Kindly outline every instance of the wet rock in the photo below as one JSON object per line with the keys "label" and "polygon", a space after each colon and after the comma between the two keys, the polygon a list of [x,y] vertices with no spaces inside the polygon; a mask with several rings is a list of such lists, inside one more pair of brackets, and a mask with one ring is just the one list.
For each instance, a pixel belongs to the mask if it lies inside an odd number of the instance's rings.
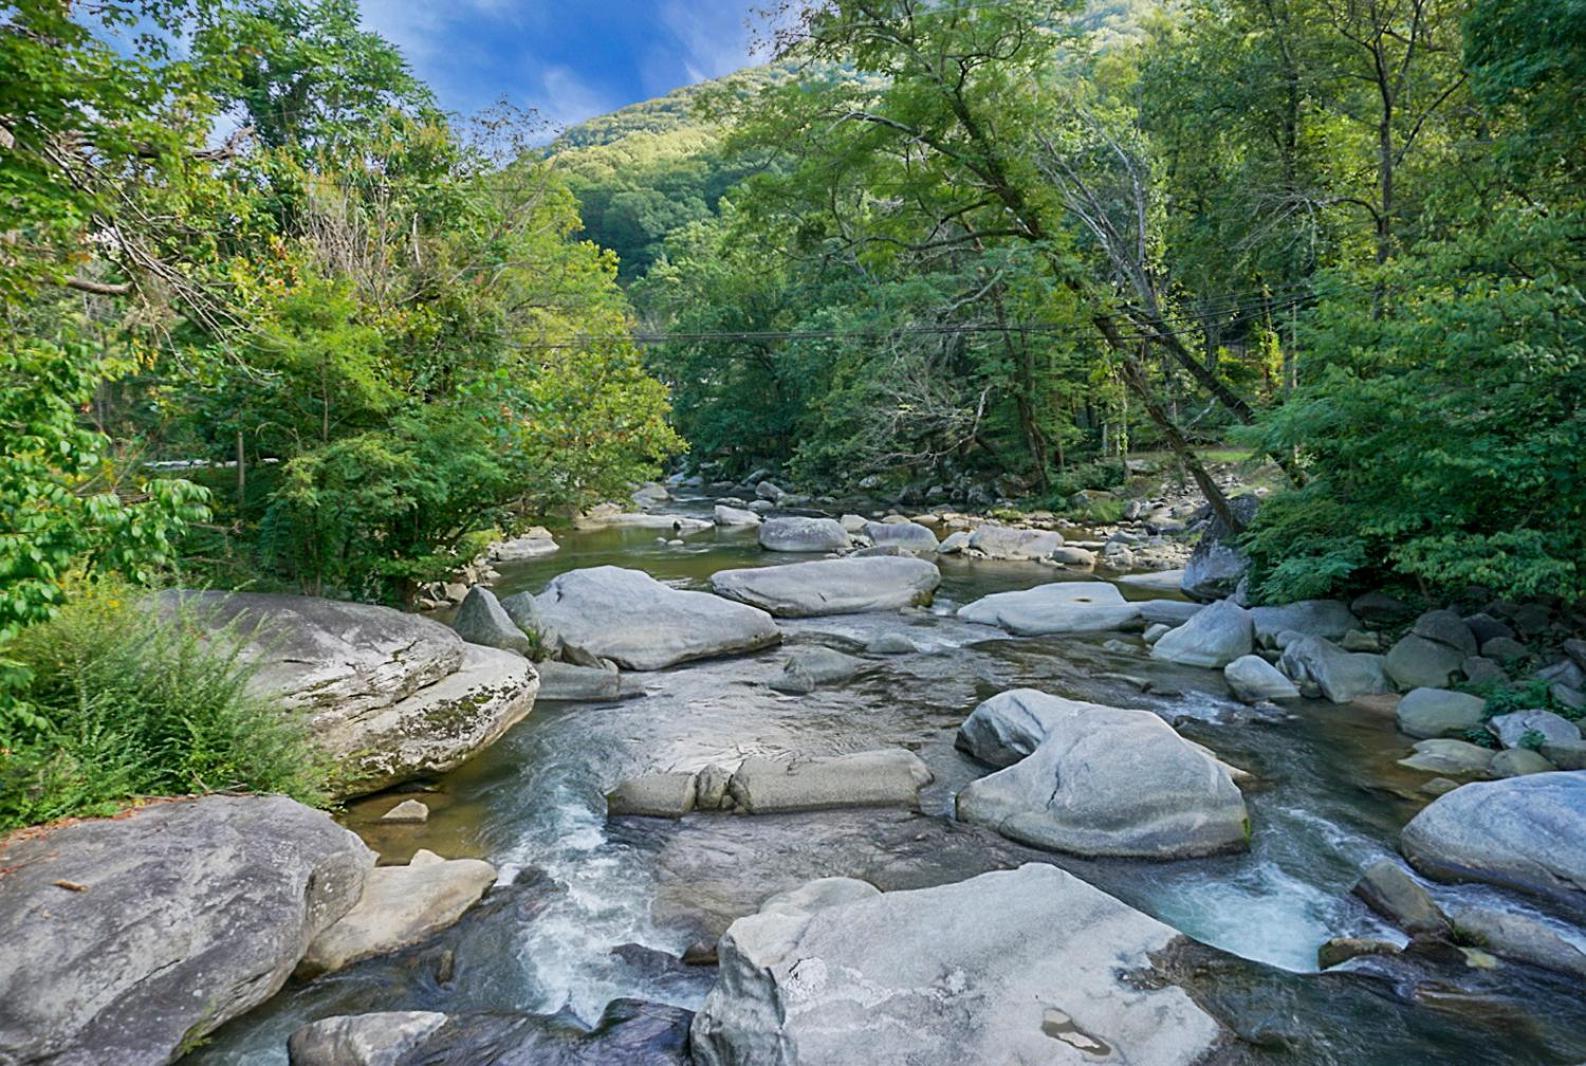
{"label": "wet rock", "polygon": [[640,816],[680,818],[695,809],[697,792],[697,775],[689,772],[665,772],[644,775],[624,782],[606,796],[608,816]]}
{"label": "wet rock", "polygon": [[862,532],[878,547],[895,547],[913,553],[934,555],[938,552],[939,544],[935,533],[924,526],[913,522],[905,521],[894,523],[868,522]]}
{"label": "wet rock", "polygon": [[764,609],[779,617],[805,617],[887,610],[928,603],[941,580],[935,563],[914,557],[880,557],[821,560],[781,566],[722,570],[712,576],[711,584],[717,595]]}
{"label": "wet rock", "polygon": [[536,611],[567,643],[630,670],[657,670],[689,660],[756,650],[777,643],[781,636],[768,613],[706,593],[676,590],[637,570],[604,566],[567,572],[554,579],[542,594],[535,598]]}
{"label": "wet rock", "polygon": [[1494,777],[1505,778],[1552,771],[1558,768],[1543,755],[1536,751],[1524,748],[1516,748],[1495,753],[1488,770]]}
{"label": "wet rock", "polygon": [[1391,625],[1408,619],[1413,613],[1413,608],[1399,599],[1381,591],[1374,591],[1363,594],[1350,602],[1350,610],[1365,622],[1375,625]]}
{"label": "wet rock", "polygon": [[1485,701],[1476,696],[1439,688],[1418,688],[1407,693],[1399,703],[1396,712],[1397,725],[1401,732],[1416,738],[1458,737],[1481,724],[1485,709]]}
{"label": "wet rock", "polygon": [[[1215,515],[1211,520],[1186,565],[1181,587],[1185,594],[1196,600],[1211,601],[1233,595],[1250,568],[1248,556],[1232,543],[1232,531]],[[1259,499],[1246,494],[1229,501],[1236,518],[1246,527],[1253,518],[1259,508]]]}
{"label": "wet rock", "polygon": [[978,527],[971,535],[968,546],[991,559],[1002,560],[1037,560],[1047,558],[1064,543],[1062,535],[1052,531],[1018,528],[988,523]]}
{"label": "wet rock", "polygon": [[445,1013],[422,1011],[395,1011],[330,1017],[306,1025],[293,1032],[288,1042],[290,1066],[399,1066],[419,1048],[425,1038],[448,1020]]}
{"label": "wet rock", "polygon": [[849,547],[849,536],[838,522],[832,519],[795,516],[770,518],[760,526],[758,537],[760,546],[768,551],[803,553],[823,553],[843,550]]}
{"label": "wet rock", "polygon": [[1073,719],[1094,712],[1103,714],[1117,709],[1098,704],[1068,699],[1029,688],[1021,688],[1002,692],[979,704],[961,726],[956,736],[955,745],[980,761],[999,768],[1011,766],[1034,752],[1056,727]]}
{"label": "wet rock", "polygon": [[905,633],[897,632],[888,632],[879,634],[866,644],[865,650],[867,654],[874,655],[891,656],[917,654],[925,649]]}
{"label": "wet rock", "polygon": [[1352,890],[1373,909],[1409,933],[1438,935],[1447,931],[1447,919],[1425,887],[1395,861],[1384,859],[1372,863],[1364,871]]}
{"label": "wet rock", "polygon": [[1517,960],[1558,972],[1586,978],[1586,931],[1537,914],[1514,909],[1458,903],[1451,910],[1450,917],[1456,934],[1462,941],[1475,943],[1498,956]]}
{"label": "wet rock", "polygon": [[1093,581],[1063,581],[1049,583],[1029,590],[992,594],[959,608],[958,617],[966,621],[996,626],[1022,636],[1031,636],[1116,631],[1139,627],[1141,615],[1140,605],[1125,602],[1117,588],[1110,583]]}
{"label": "wet rock", "polygon": [[424,941],[457,921],[495,881],[496,869],[488,863],[475,859],[447,860],[421,848],[407,866],[379,866],[368,875],[362,895],[354,907],[314,938],[295,973],[302,978],[335,971],[362,959],[387,954]]}
{"label": "wet rock", "polygon": [[1459,739],[1435,738],[1417,742],[1413,747],[1414,755],[1398,761],[1398,765],[1411,769],[1438,774],[1484,774],[1489,769],[1494,751]]}
{"label": "wet rock", "polygon": [[1251,608],[1250,613],[1257,641],[1267,647],[1274,646],[1277,634],[1286,631],[1337,641],[1359,625],[1359,621],[1345,603],[1333,600],[1305,600],[1279,606],[1263,606]]}
{"label": "wet rock", "polygon": [[1151,649],[1151,657],[1185,665],[1221,669],[1235,660],[1250,653],[1253,647],[1253,630],[1251,612],[1228,599],[1209,606],[1156,642]]}
{"label": "wet rock", "polygon": [[1179,939],[1174,931],[1055,867],[1033,864],[933,888],[887,894],[805,912],[761,913],[736,921],[721,941],[721,978],[693,1023],[692,1045],[699,1066],[795,1066],[799,1064],[908,1062],[913,1066],[957,1066],[964,1063],[1077,1063],[1109,1058],[1155,1066],[1188,1066],[1205,1058],[1224,1036],[1220,1026],[1179,988],[1153,975],[1156,955]]}
{"label": "wet rock", "polygon": [[781,674],[769,683],[772,689],[785,693],[806,694],[815,690],[819,685],[844,682],[869,666],[864,660],[818,645],[795,648],[786,663]]}
{"label": "wet rock", "polygon": [[420,775],[451,770],[492,742],[531,711],[539,680],[532,666],[522,655],[466,643],[448,627],[429,619],[381,607],[286,595],[179,591],[160,595],[161,610],[175,611],[177,604],[199,624],[234,633],[247,641],[243,654],[258,666],[250,685],[305,716],[313,741],[337,763],[332,789],[340,797],[374,792]]}
{"label": "wet rock", "polygon": [[1525,746],[1539,748],[1547,744],[1573,744],[1583,739],[1580,730],[1573,722],[1549,711],[1536,709],[1515,712],[1494,717],[1487,723],[1488,729],[1506,749]]}
{"label": "wet rock", "polygon": [[733,775],[728,789],[737,807],[750,815],[865,806],[918,806],[918,790],[932,780],[932,773],[918,757],[902,749],[884,749],[837,756],[805,759],[791,758],[753,757],[745,760]]}
{"label": "wet rock", "polygon": [[195,800],[158,803],[116,818],[84,821],[10,839],[0,856],[0,1032],[0,1061],[80,1066],[169,1063],[180,1047],[267,1000],[285,983],[312,939],[354,907],[375,859],[358,838],[321,813],[282,797],[212,796]]}
{"label": "wet rock", "polygon": [[1461,658],[1477,654],[1479,647],[1476,637],[1467,623],[1457,614],[1450,610],[1435,610],[1421,615],[1413,625],[1412,632],[1415,636],[1447,646],[1461,653]]}
{"label": "wet rock", "polygon": [[602,701],[618,699],[621,695],[621,675],[617,670],[559,662],[544,662],[536,665],[540,676],[539,699],[543,701]]}
{"label": "wet rock", "polygon": [[[1033,846],[1087,856],[1122,856],[1167,859],[1237,850],[1247,844],[1248,816],[1241,793],[1219,762],[1180,737],[1168,724],[1151,712],[1069,703],[1064,706],[1041,704],[1033,718],[1047,732],[1033,753],[1011,766],[971,783],[957,794],[957,816],[963,821],[989,826],[1008,838]],[[1005,730],[1010,748],[1020,742],[1015,730],[1025,727],[1023,718],[1010,712]],[[995,754],[991,744],[972,734],[976,746]],[[1033,701],[1025,695],[1019,702],[1025,712]]]}
{"label": "wet rock", "polygon": [[469,590],[450,625],[466,642],[528,655],[532,647],[529,639],[508,614],[492,592],[485,587],[476,585]]}
{"label": "wet rock", "polygon": [[1254,703],[1297,699],[1301,694],[1292,681],[1270,663],[1256,655],[1245,655],[1229,663],[1224,669],[1224,676],[1235,697],[1246,703]]}
{"label": "wet rock", "polygon": [[1387,674],[1402,690],[1421,687],[1438,688],[1446,687],[1455,673],[1459,670],[1467,654],[1451,646],[1411,633],[1398,641],[1388,652],[1384,664]]}
{"label": "wet rock", "polygon": [[428,806],[418,799],[408,799],[399,803],[382,815],[380,820],[385,823],[420,824],[427,822],[430,813]]}
{"label": "wet rock", "polygon": [[1368,654],[1347,652],[1331,642],[1319,637],[1304,637],[1290,643],[1283,651],[1279,666],[1296,684],[1314,683],[1325,698],[1334,703],[1347,703],[1361,696],[1385,693],[1392,689],[1384,672],[1384,657]]}
{"label": "wet rock", "polygon": [[1396,944],[1378,939],[1346,937],[1334,937],[1323,943],[1318,950],[1318,966],[1325,970],[1361,956],[1374,955],[1398,955],[1403,950]]}
{"label": "wet rock", "polygon": [[731,506],[718,504],[714,507],[713,520],[715,525],[729,528],[759,526],[763,520],[761,516],[753,511]]}
{"label": "wet rock", "polygon": [[1586,774],[1555,772],[1466,785],[1432,802],[1403,829],[1400,844],[1406,856],[1422,872],[1441,879],[1482,881],[1553,899],[1579,912],[1586,911]]}

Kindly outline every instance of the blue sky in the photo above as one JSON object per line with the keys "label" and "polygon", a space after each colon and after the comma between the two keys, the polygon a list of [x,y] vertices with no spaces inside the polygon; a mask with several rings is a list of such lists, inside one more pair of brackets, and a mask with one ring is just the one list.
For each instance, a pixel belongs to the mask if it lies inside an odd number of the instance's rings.
{"label": "blue sky", "polygon": [[418,75],[435,89],[444,107],[467,114],[505,97],[514,105],[534,108],[556,125],[569,125],[690,83],[727,74],[749,63],[750,34],[745,24],[752,8],[765,0],[359,0],[366,25],[399,45]]}

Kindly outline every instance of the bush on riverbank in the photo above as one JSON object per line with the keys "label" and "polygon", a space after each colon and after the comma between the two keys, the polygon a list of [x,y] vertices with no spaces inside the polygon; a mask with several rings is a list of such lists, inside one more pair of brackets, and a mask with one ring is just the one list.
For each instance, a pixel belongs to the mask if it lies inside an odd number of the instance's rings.
{"label": "bush on riverbank", "polygon": [[307,742],[303,729],[270,700],[248,693],[251,668],[239,657],[240,642],[204,639],[199,628],[150,610],[147,601],[118,586],[102,584],[86,591],[51,621],[26,630],[4,648],[13,683],[9,694],[18,708],[0,722],[0,831],[76,815],[106,815],[136,796],[189,794],[226,790],[283,793],[309,803],[320,801],[326,767]]}

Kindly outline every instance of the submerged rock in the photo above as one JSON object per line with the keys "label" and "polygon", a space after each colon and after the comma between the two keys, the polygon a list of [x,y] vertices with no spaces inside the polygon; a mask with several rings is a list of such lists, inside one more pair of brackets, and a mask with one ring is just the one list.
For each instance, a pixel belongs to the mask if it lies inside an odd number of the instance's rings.
{"label": "submerged rock", "polygon": [[1113,584],[1096,581],[1059,581],[1021,591],[991,594],[962,607],[956,612],[962,620],[1000,627],[1020,636],[1032,636],[1117,631],[1140,627],[1141,607],[1136,603],[1127,603]]}
{"label": "submerged rock", "polygon": [[428,806],[418,799],[408,799],[399,803],[382,815],[380,820],[385,823],[402,824],[421,824],[427,822],[430,812]]}
{"label": "submerged rock", "polygon": [[[1023,694],[1016,705],[1024,715],[1035,705],[1035,721],[1047,731],[1033,753],[1011,766],[969,784],[957,795],[957,816],[963,821],[986,825],[1011,839],[1042,848],[1088,856],[1125,856],[1164,859],[1213,854],[1243,848],[1248,842],[1248,816],[1242,796],[1222,764],[1184,739],[1153,713],[1063,701],[1064,705],[1038,702]],[[1020,715],[996,715],[1012,719],[1004,732],[1010,747],[1022,743]],[[972,733],[973,741],[996,757],[998,741],[980,739],[992,731],[982,727]]]}
{"label": "submerged rock", "polygon": [[375,858],[356,836],[320,813],[283,797],[212,797],[155,804],[118,818],[78,822],[12,839],[0,857],[0,1027],[0,1061],[81,1066],[156,1064],[174,1060],[179,1048],[265,1001],[283,986],[312,940],[355,906]]}
{"label": "submerged rock", "polygon": [[1179,939],[1175,931],[1051,865],[1032,864],[933,888],[874,895],[861,890],[844,902],[825,898],[736,920],[721,941],[721,977],[694,1021],[691,1046],[700,1066],[793,1066],[847,1062],[948,1066],[970,1063],[1087,1063],[1114,1059],[1147,1066],[1189,1066],[1206,1058],[1224,1037],[1220,1025],[1181,990],[1156,974],[1153,958]]}
{"label": "submerged rock", "polygon": [[792,516],[769,518],[759,529],[758,540],[762,548],[770,551],[808,553],[821,553],[845,550],[849,545],[849,535],[835,519]]}
{"label": "submerged rock", "polygon": [[562,642],[631,670],[656,670],[694,659],[752,651],[777,643],[781,636],[768,613],[706,593],[676,590],[637,570],[604,566],[571,571],[555,578],[535,600],[535,613],[560,635]]}
{"label": "submerged rock", "polygon": [[905,556],[874,556],[813,561],[782,566],[721,570],[711,577],[712,588],[721,596],[766,610],[779,617],[806,617],[896,609],[930,602],[941,576],[934,562]]}
{"label": "submerged rock", "polygon": [[1151,648],[1152,657],[1184,665],[1221,669],[1252,651],[1254,636],[1251,612],[1230,600],[1222,600],[1207,607],[1156,641]]}
{"label": "submerged rock", "polygon": [[819,645],[796,648],[784,666],[782,673],[768,684],[775,691],[796,694],[806,694],[815,690],[820,685],[845,681],[870,666],[866,661]]}

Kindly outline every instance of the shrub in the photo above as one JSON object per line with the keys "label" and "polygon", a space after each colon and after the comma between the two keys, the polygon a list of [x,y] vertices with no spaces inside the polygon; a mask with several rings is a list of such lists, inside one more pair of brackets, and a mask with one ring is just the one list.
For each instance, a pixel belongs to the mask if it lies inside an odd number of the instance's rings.
{"label": "shrub", "polygon": [[74,815],[105,815],[136,796],[194,794],[222,790],[283,793],[307,802],[319,802],[327,766],[309,745],[302,726],[273,701],[247,690],[253,670],[241,657],[242,641],[231,634],[209,635],[185,615],[165,616],[113,586],[101,585],[88,590],[50,621],[25,630],[5,648],[16,682],[10,697],[27,711],[0,741],[0,831]]}

